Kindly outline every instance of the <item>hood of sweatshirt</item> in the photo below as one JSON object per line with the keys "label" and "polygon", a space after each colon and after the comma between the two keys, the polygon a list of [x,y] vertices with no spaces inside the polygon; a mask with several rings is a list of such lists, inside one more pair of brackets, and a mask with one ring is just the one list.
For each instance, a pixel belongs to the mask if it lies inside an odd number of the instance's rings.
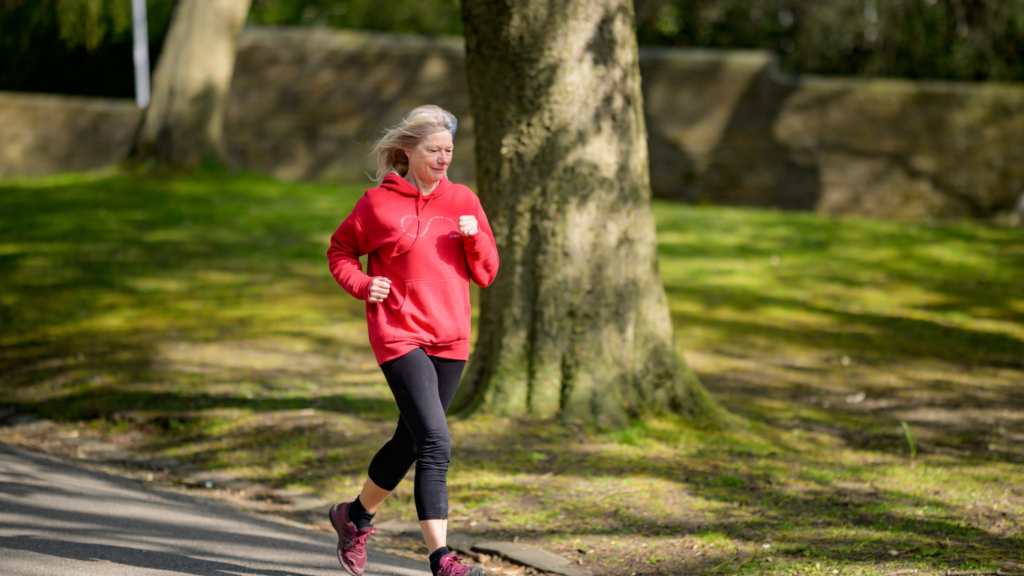
{"label": "hood of sweatshirt", "polygon": [[440,181],[434,191],[425,196],[414,186],[402,177],[393,173],[386,176],[381,184],[381,188],[401,195],[410,197],[415,199],[415,218],[410,218],[407,223],[388,260],[404,255],[410,251],[420,236],[420,227],[424,216],[427,212],[431,198],[439,197],[453,187],[452,183],[445,177]]}
{"label": "hood of sweatshirt", "polygon": [[393,173],[386,175],[380,187],[406,196],[421,198],[425,201],[429,201],[432,197],[439,197],[452,187],[452,183],[445,177],[440,181],[434,191],[430,194],[425,196],[414,186],[398,174]]}

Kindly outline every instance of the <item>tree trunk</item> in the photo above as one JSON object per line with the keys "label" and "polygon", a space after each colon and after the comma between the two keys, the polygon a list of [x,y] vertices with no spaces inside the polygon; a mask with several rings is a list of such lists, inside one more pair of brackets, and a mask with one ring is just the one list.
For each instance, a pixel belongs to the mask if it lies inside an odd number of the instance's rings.
{"label": "tree trunk", "polygon": [[235,61],[236,41],[248,14],[251,0],[179,0],[154,75],[152,99],[140,128],[133,155],[137,157],[156,156],[160,161],[177,166],[193,166],[209,156],[221,161],[227,160],[223,134],[223,117]]}
{"label": "tree trunk", "polygon": [[481,409],[505,415],[532,414],[615,426],[649,410],[711,416],[719,410],[676,352],[669,309],[658,270],[633,4],[633,0],[462,0],[470,93],[475,127],[479,194],[494,229],[501,259],[500,274],[492,287],[482,292],[479,338],[456,402],[459,409]]}

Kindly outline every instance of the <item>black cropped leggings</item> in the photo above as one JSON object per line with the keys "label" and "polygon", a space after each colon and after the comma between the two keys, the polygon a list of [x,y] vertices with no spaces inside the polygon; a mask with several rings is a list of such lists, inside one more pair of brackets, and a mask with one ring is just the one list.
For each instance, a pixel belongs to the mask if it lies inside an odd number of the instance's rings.
{"label": "black cropped leggings", "polygon": [[419,520],[446,519],[448,515],[448,499],[446,479],[451,453],[451,444],[445,414],[453,399],[466,362],[430,356],[420,347],[380,366],[397,403],[401,415],[394,436],[377,453],[369,466],[369,477],[379,487],[391,491],[396,488],[414,462],[416,463],[414,497]]}

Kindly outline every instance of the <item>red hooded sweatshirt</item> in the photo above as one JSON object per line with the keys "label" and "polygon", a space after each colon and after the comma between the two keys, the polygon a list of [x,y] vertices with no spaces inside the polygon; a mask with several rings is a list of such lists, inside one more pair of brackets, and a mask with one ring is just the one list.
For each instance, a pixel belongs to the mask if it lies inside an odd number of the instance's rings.
{"label": "red hooded sweatshirt", "polygon": [[[399,175],[387,175],[381,186],[368,190],[333,235],[327,254],[331,271],[338,284],[354,297],[367,302],[366,309],[369,340],[379,364],[399,357],[421,346],[429,355],[459,360],[468,360],[471,318],[469,280],[486,287],[494,280],[498,267],[498,256],[494,237],[477,196],[468,188],[443,179],[432,193],[425,196]],[[390,293],[382,303],[369,303],[369,286],[378,275],[391,280]],[[458,218],[464,215],[476,216],[479,232],[465,238],[458,230]],[[363,272],[359,256],[369,254],[367,272]]]}

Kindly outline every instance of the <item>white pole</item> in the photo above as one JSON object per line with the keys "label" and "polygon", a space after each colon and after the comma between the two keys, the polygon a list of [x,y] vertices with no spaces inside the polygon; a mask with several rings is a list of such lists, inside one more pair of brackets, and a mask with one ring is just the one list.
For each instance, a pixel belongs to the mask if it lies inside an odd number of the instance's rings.
{"label": "white pole", "polygon": [[877,0],[865,0],[864,7],[864,17],[868,24],[864,31],[865,39],[872,44],[878,40],[879,33],[877,25],[879,17],[878,5]]}
{"label": "white pole", "polygon": [[139,108],[145,108],[149,105],[151,96],[150,71],[148,44],[148,32],[146,0],[132,0],[133,30],[133,56],[135,72],[136,101]]}

